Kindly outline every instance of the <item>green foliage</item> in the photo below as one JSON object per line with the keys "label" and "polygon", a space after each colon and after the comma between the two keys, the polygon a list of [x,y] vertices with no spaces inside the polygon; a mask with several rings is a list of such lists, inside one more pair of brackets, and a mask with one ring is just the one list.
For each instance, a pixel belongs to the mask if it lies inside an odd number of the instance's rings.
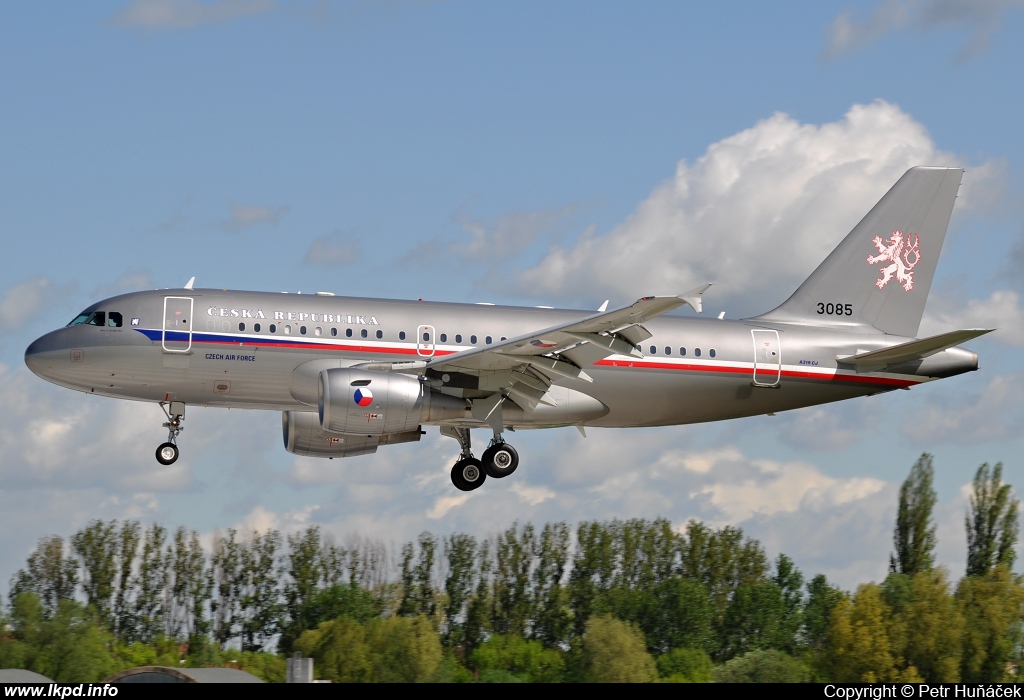
{"label": "green foliage", "polygon": [[378,682],[425,682],[432,679],[440,666],[443,654],[439,636],[426,616],[421,615],[414,618],[403,617],[373,618],[366,626],[366,643],[369,648],[372,667],[371,680]]}
{"label": "green foliage", "polygon": [[658,657],[656,661],[659,675],[662,680],[673,682],[686,682],[705,683],[713,681],[713,664],[711,658],[703,649],[679,648],[670,651]]}
{"label": "green foliage", "polygon": [[1013,495],[1011,485],[1002,483],[1002,463],[997,463],[991,471],[986,462],[979,467],[974,478],[969,510],[965,519],[968,547],[966,575],[971,576],[983,576],[998,566],[1004,566],[1011,570],[1015,559],[1015,548],[1019,533],[1018,519],[1019,501]]}
{"label": "green foliage", "polygon": [[43,621],[38,630],[33,630],[34,644],[39,652],[31,664],[31,669],[58,682],[97,682],[111,674],[116,667],[116,662],[110,650],[112,640],[106,632],[102,630],[93,613],[76,601],[62,600],[52,617]]}
{"label": "green foliage", "polygon": [[890,558],[890,571],[908,576],[930,570],[934,564],[934,551],[936,544],[936,530],[932,516],[937,497],[933,484],[934,469],[932,455],[924,452],[913,466],[908,477],[901,486],[897,519],[893,538],[895,551]]}
{"label": "green foliage", "polygon": [[371,679],[372,669],[369,647],[366,642],[366,635],[363,626],[351,619],[345,618],[323,623],[315,630],[307,630],[295,641],[294,648],[305,655],[314,659],[314,670],[316,677],[337,683],[350,682],[365,682]]}
{"label": "green foliage", "polygon": [[714,681],[720,683],[796,683],[811,682],[811,670],[800,661],[782,652],[768,649],[752,651],[733,659],[714,669]]}
{"label": "green foliage", "polygon": [[807,599],[803,611],[803,633],[806,646],[815,654],[822,652],[825,646],[832,613],[836,606],[845,596],[838,588],[830,585],[824,575],[818,574],[807,585]]}
{"label": "green foliage", "polygon": [[647,653],[645,641],[641,632],[630,624],[607,616],[592,617],[587,623],[582,641],[582,670],[587,680],[593,682],[654,682],[658,676],[656,664],[651,655]]}
{"label": "green foliage", "polygon": [[654,626],[648,633],[648,647],[657,652],[664,652],[676,648],[688,648],[701,649],[710,654],[717,651],[719,643],[713,629],[714,615],[713,603],[707,589],[703,583],[674,576],[658,584],[654,593]]}
{"label": "green foliage", "polygon": [[909,600],[903,607],[896,622],[902,629],[904,638],[903,651],[907,666],[915,668],[927,683],[955,683],[960,681],[961,640],[964,629],[964,622],[942,568],[917,573],[911,581]]}
{"label": "green foliage", "polygon": [[22,593],[34,593],[44,607],[47,617],[55,614],[61,602],[72,599],[76,588],[78,563],[72,558],[64,556],[64,543],[63,538],[53,535],[40,539],[36,548],[28,558],[25,569],[18,571],[12,579],[9,597],[13,602]]}
{"label": "green foliage", "polygon": [[482,680],[485,673],[496,670],[505,671],[526,682],[558,682],[564,679],[565,663],[560,651],[545,648],[541,642],[534,640],[528,640],[516,635],[494,635],[474,650],[469,659],[469,665],[479,671]]}
{"label": "green foliage", "polygon": [[1008,664],[1020,661],[1016,657],[1021,644],[1021,609],[1024,604],[1024,585],[1004,566],[998,566],[984,576],[967,576],[960,580],[956,595],[964,622],[964,630],[961,663],[961,680],[966,683],[997,682],[1006,679]]}

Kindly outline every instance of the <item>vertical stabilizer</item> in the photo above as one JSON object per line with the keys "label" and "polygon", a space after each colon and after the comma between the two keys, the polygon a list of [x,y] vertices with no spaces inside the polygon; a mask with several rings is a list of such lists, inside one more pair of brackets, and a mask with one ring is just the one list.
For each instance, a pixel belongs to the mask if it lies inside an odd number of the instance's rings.
{"label": "vertical stabilizer", "polygon": [[870,326],[889,334],[916,337],[963,172],[962,168],[916,167],[908,170],[786,302],[760,318],[769,321],[821,324],[847,327]]}

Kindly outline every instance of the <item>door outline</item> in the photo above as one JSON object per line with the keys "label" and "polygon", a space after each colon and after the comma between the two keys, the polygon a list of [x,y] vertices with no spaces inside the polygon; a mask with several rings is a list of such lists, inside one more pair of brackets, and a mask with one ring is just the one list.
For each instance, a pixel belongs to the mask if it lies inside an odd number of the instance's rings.
{"label": "door outline", "polygon": [[[192,297],[165,296],[164,301],[163,326],[162,333],[162,349],[168,353],[187,353],[191,350],[194,301]],[[173,334],[185,332],[187,343],[184,349],[168,347],[168,331],[172,334],[171,341],[175,341]],[[168,302],[173,301],[187,302],[187,311],[184,304],[170,304],[170,310]],[[183,312],[185,316],[183,325],[178,323],[178,318]],[[179,326],[184,326],[184,330],[180,330]]]}
{"label": "door outline", "polygon": [[[429,325],[421,325],[417,327],[416,344],[416,351],[418,356],[423,357],[433,357],[435,353],[435,330],[433,326]],[[425,332],[428,335],[429,341],[422,340]]]}
{"label": "door outline", "polygon": [[778,386],[781,378],[781,366],[782,362],[780,338],[778,330],[758,329],[751,329],[754,351],[754,362],[752,379],[754,386],[771,387]]}

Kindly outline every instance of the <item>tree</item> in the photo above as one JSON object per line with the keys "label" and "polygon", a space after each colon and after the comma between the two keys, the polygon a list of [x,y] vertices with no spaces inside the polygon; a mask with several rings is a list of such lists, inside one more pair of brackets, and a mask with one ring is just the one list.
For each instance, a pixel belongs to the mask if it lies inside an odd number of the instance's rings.
{"label": "tree", "polygon": [[137,640],[147,643],[151,643],[163,635],[165,612],[164,596],[168,581],[168,562],[162,551],[168,530],[154,522],[145,532],[139,568],[134,578],[133,587],[135,594],[134,609],[132,617],[136,625],[132,635],[126,641]]}
{"label": "tree", "polygon": [[110,630],[114,628],[111,610],[118,569],[118,532],[117,523],[114,519],[107,523],[97,519],[71,537],[71,548],[81,561],[81,582],[87,605],[92,606]]}
{"label": "tree", "polygon": [[532,636],[552,649],[565,640],[568,635],[571,623],[568,604],[569,600],[567,588],[562,584],[569,558],[570,528],[565,522],[545,524],[535,546],[536,566],[533,573],[533,586],[532,599],[534,608]]}
{"label": "tree", "polygon": [[535,544],[535,534],[532,524],[526,524],[522,529],[516,523],[498,535],[495,546],[495,565],[493,583],[493,605],[492,622],[494,631],[500,634],[526,635],[532,607],[530,597],[531,569]]}
{"label": "tree", "polygon": [[714,608],[709,594],[703,583],[676,576],[659,583],[654,592],[654,624],[647,637],[648,648],[661,653],[680,648],[700,649],[710,654],[717,653],[719,643],[713,630]]}
{"label": "tree", "polygon": [[955,683],[960,681],[961,638],[964,630],[963,619],[947,582],[945,573],[941,568],[919,572],[910,581],[910,597],[900,616],[906,634],[904,655],[908,666],[913,666],[927,683]]}
{"label": "tree", "polygon": [[28,558],[25,569],[17,572],[12,580],[9,598],[13,601],[22,593],[29,592],[34,593],[39,599],[47,615],[55,615],[61,601],[72,599],[77,583],[77,562],[70,557],[64,558],[64,539],[56,535],[40,538],[36,548]]}
{"label": "tree", "polygon": [[587,623],[582,641],[584,682],[652,682],[658,678],[656,663],[647,651],[644,638],[641,632],[630,624],[607,615],[591,618]]}
{"label": "tree", "polygon": [[681,648],[671,650],[657,658],[657,666],[660,677],[665,681],[672,682],[683,682],[704,683],[713,682],[713,663],[709,655],[702,649],[695,649]]}
{"label": "tree", "polygon": [[963,644],[961,662],[961,681],[966,683],[999,682],[1006,678],[1008,664],[1015,660],[1021,641],[1021,609],[1024,604],[1024,587],[1004,564],[981,576],[965,576],[959,583],[956,595],[964,621]]}
{"label": "tree", "polygon": [[913,466],[909,476],[900,487],[898,514],[893,538],[895,551],[890,558],[890,571],[911,576],[931,569],[934,563],[934,551],[936,544],[936,528],[932,517],[937,498],[933,485],[934,472],[932,455],[924,452]]}
{"label": "tree", "polygon": [[810,682],[812,673],[803,663],[778,650],[754,650],[731,660],[716,668],[713,673],[714,681],[720,683],[793,683]]}
{"label": "tree", "polygon": [[562,680],[565,664],[561,652],[554,649],[547,649],[539,640],[528,640],[516,635],[492,635],[489,639],[472,652],[469,658],[470,665],[477,670],[482,678],[490,671],[502,671],[526,682],[558,682]]}
{"label": "tree", "polygon": [[1019,535],[1018,511],[1019,501],[1013,496],[1011,485],[1002,483],[1002,464],[998,462],[992,470],[985,462],[978,469],[974,478],[968,513],[965,519],[968,547],[967,576],[982,576],[1001,564],[1011,570],[1015,559],[1014,549]]}
{"label": "tree", "polygon": [[475,559],[477,547],[475,538],[466,534],[456,533],[444,539],[444,553],[447,563],[447,573],[445,584],[447,599],[444,609],[445,628],[444,640],[447,647],[464,644],[465,638],[466,607],[472,593]]}
{"label": "tree", "polygon": [[[304,532],[287,535],[288,552],[285,558],[285,566],[282,572],[288,574],[288,582],[284,589],[286,620],[284,627],[282,641],[286,649],[305,630],[313,627],[312,621],[305,618],[303,613],[318,588],[323,572],[321,556],[322,550],[321,532],[318,526],[310,525]],[[263,547],[268,544],[265,538],[261,539],[254,534],[253,547],[260,543]],[[274,546],[275,554],[278,547]]]}
{"label": "tree", "polygon": [[810,647],[812,653],[819,654],[824,650],[832,614],[836,606],[845,596],[842,591],[828,583],[827,578],[820,573],[807,584],[807,600],[803,610],[803,628],[805,644]]}
{"label": "tree", "polygon": [[[282,607],[276,566],[282,542],[281,532],[269,529],[264,535],[254,532],[249,543],[243,550],[242,564],[244,575],[241,602],[242,611],[240,632],[242,641],[242,649],[246,651],[260,651],[281,628]],[[288,650],[295,637],[282,634],[281,646]],[[308,599],[296,596],[292,602],[299,605],[298,610],[304,610]],[[294,562],[291,571],[295,571]],[[315,584],[310,592],[315,590]]]}
{"label": "tree", "polygon": [[432,679],[441,663],[443,653],[439,636],[426,616],[420,615],[414,618],[405,617],[373,618],[366,624],[366,641],[369,647],[372,669],[371,680],[377,682],[424,682]]}
{"label": "tree", "polygon": [[334,682],[365,682],[370,680],[372,669],[364,627],[354,620],[343,618],[336,620],[322,623],[317,629],[305,631],[294,644],[295,649],[314,659],[314,666],[317,677]]}

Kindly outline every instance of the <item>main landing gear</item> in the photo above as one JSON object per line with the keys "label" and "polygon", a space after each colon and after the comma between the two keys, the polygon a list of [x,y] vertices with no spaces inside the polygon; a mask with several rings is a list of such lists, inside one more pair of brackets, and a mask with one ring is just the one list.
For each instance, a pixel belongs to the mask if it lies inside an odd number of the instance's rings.
{"label": "main landing gear", "polygon": [[176,444],[177,437],[182,432],[185,406],[183,402],[170,402],[168,409],[168,404],[160,401],[160,406],[167,417],[167,422],[163,423],[162,427],[168,428],[168,440],[156,449],[156,458],[159,463],[166,466],[174,463],[179,458],[179,450]]}
{"label": "main landing gear", "polygon": [[457,439],[462,449],[462,456],[451,469],[451,479],[456,488],[463,491],[471,491],[480,487],[488,477],[499,479],[508,476],[518,468],[519,458],[516,450],[497,434],[479,460],[474,457],[471,450],[470,432],[468,428],[446,426],[441,429],[443,434]]}

